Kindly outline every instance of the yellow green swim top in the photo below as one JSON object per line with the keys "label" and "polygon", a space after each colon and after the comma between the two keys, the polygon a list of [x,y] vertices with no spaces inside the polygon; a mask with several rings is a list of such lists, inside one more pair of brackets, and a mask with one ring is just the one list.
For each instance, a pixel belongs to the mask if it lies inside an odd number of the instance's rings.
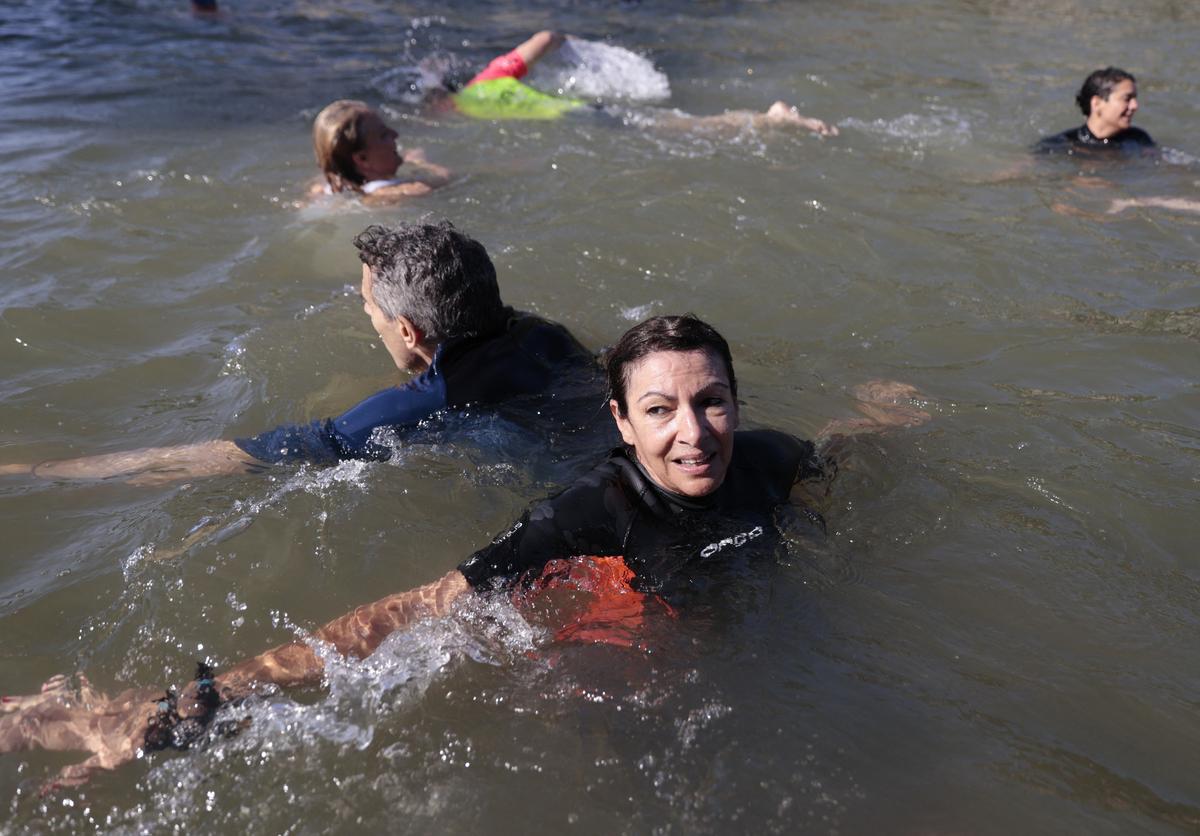
{"label": "yellow green swim top", "polygon": [[576,98],[552,95],[537,90],[511,77],[501,77],[473,83],[453,96],[457,108],[464,114],[474,118],[494,120],[499,119],[547,120],[560,118],[563,114],[587,106],[587,102]]}

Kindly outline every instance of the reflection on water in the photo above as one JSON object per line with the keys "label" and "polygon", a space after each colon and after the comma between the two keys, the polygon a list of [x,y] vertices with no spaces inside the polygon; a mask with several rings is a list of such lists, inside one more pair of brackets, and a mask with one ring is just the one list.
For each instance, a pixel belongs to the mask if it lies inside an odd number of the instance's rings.
{"label": "reflection on water", "polygon": [[[370,222],[445,216],[489,246],[507,303],[562,321],[597,350],[647,314],[692,310],[716,323],[734,344],[745,423],[808,434],[849,410],[848,388],[872,376],[910,380],[931,397],[930,426],[857,445],[829,499],[827,536],[789,521],[786,556],[673,618],[646,622],[646,647],[555,642],[554,623],[497,597],[393,639],[364,663],[332,660],[330,687],[279,694],[224,711],[253,721],[241,734],[187,754],[158,754],[75,791],[40,799],[35,788],[69,757],[32,754],[0,758],[0,791],[13,832],[372,828],[392,831],[771,832],[1192,832],[1198,825],[1195,634],[1200,585],[1194,506],[1199,442],[1196,216],[1143,209],[1105,215],[1113,199],[1196,193],[1194,7],[1156,0],[1129,14],[1127,4],[908,3],[471,4],[448,10],[364,1],[228,3],[219,19],[196,19],[179,3],[10,2],[0,18],[0,237],[0,464],[244,435],[280,423],[333,414],[398,377],[361,314],[351,237]],[[373,598],[439,577],[546,493],[589,466],[613,439],[594,393],[542,430],[514,414],[445,416],[402,440],[391,462],[288,469],[166,487],[0,481],[2,691],[25,692],[56,672],[85,671],[103,689],[185,681],[198,656],[226,665]],[[462,77],[545,24],[563,29],[640,69],[599,92],[608,109],[555,122],[494,124],[421,110],[422,93],[441,77]],[[315,172],[307,130],[317,109],[342,96],[381,104],[403,138],[458,175],[446,190],[389,210],[332,202],[295,210]],[[1110,62],[1137,73],[1143,98],[1137,121],[1167,149],[1162,158],[1121,164],[1028,158],[1032,141],[1078,123],[1071,96],[1088,70]],[[835,140],[779,129],[724,133],[655,130],[657,107],[705,115],[779,100],[842,127]]]}

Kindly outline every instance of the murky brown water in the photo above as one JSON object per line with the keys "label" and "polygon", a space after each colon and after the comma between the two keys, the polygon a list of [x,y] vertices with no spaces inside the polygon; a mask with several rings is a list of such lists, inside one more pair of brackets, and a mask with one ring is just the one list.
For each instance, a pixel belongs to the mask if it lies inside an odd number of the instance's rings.
{"label": "murky brown water", "polygon": [[[65,756],[3,756],[0,783],[8,831],[124,830],[485,832],[1164,833],[1200,830],[1197,501],[1200,448],[1198,217],[1146,210],[1102,217],[1111,199],[1149,194],[1197,195],[1195,62],[1200,16],[1194,4],[865,2],[456,4],[453,12],[389,3],[228,2],[226,18],[200,22],[176,3],[10,2],[0,13],[0,463],[209,439],[335,412],[396,378],[352,292],[358,269],[349,238],[369,222],[443,215],[487,243],[509,302],[559,319],[597,348],[649,313],[697,311],[733,342],[748,422],[807,434],[850,409],[849,386],[877,375],[911,381],[932,397],[937,420],[921,430],[864,443],[839,481],[829,537],[739,593],[716,621],[681,619],[650,658],[609,648],[556,647],[498,601],[468,623],[433,623],[392,641],[366,663],[334,669],[331,686],[249,706],[250,730],[203,752],[154,756],[61,797],[35,798],[37,785]],[[540,435],[479,415],[432,426],[391,462],[218,479],[169,488],[0,482],[0,692],[29,691],[53,673],[83,669],[103,688],[184,680],[199,655],[227,664],[372,598],[436,578],[592,457],[576,439],[547,459]],[[406,70],[433,53],[469,68],[546,24],[649,55],[671,80],[670,106],[699,114],[787,99],[842,128],[833,141],[785,131],[718,136],[651,132],[606,116],[506,125],[425,116],[401,94]],[[312,174],[307,124],[320,105],[346,95],[383,103],[404,137],[462,175],[452,187],[394,210],[292,208]],[[1141,124],[1169,149],[1167,160],[1108,165],[1028,160],[1031,141],[1077,123],[1072,93],[1090,68],[1123,64],[1141,80]],[[215,523],[215,532],[184,548],[190,531]]]}

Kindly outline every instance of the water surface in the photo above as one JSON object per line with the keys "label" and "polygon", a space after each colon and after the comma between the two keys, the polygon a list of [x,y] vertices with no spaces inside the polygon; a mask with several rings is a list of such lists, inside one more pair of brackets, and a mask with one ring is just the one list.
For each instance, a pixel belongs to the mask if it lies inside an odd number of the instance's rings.
{"label": "water surface", "polygon": [[[1147,210],[1104,216],[1111,199],[1150,194],[1196,195],[1197,7],[1185,3],[955,2],[458,3],[228,2],[220,19],[194,19],[182,3],[9,2],[0,18],[0,270],[0,461],[37,460],[246,434],[282,422],[332,414],[398,377],[361,314],[351,237],[368,223],[446,216],[489,246],[508,302],[560,320],[596,349],[648,314],[692,310],[717,324],[734,345],[747,423],[806,435],[851,410],[849,387],[872,376],[905,379],[928,393],[936,420],[923,429],[861,443],[838,482],[825,542],[799,544],[787,561],[731,592],[726,609],[652,628],[655,653],[556,644],[501,600],[395,638],[367,662],[333,666],[330,686],[248,705],[249,730],[199,753],[157,755],[57,797],[37,798],[37,785],[68,756],[4,756],[0,784],[11,832],[117,830],[489,832],[1168,833],[1200,829],[1197,502],[1200,447],[1198,217]],[[226,665],[375,597],[437,578],[600,451],[579,438],[544,439],[479,414],[433,423],[392,461],[226,478],[161,488],[7,480],[0,487],[5,560],[0,571],[0,691],[27,692],[53,673],[83,670],[102,688],[185,681],[199,656]],[[489,123],[423,113],[406,83],[424,58],[467,72],[545,25],[644,54],[670,79],[669,107],[705,114],[786,99],[842,128],[832,141],[797,132],[671,133],[642,128],[643,103],[552,123]],[[453,186],[394,209],[294,206],[314,174],[307,127],[318,108],[340,96],[380,103],[404,138],[459,174]],[[1113,62],[1140,76],[1140,124],[1170,150],[1165,161],[1029,160],[1031,142],[1080,122],[1072,94],[1088,71]]]}

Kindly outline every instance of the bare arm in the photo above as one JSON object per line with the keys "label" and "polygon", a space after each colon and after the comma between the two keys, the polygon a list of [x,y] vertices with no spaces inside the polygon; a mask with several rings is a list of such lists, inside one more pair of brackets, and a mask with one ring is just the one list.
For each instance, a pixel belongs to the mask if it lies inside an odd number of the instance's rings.
{"label": "bare arm", "polygon": [[1127,208],[1137,207],[1158,208],[1189,212],[1200,213],[1200,202],[1183,198],[1169,197],[1145,197],[1139,198],[1114,200],[1108,210],[1109,214],[1119,213]]}
{"label": "bare arm", "polygon": [[414,177],[410,181],[382,187],[362,196],[363,202],[368,205],[384,205],[398,203],[407,198],[426,195],[448,183],[451,177],[451,171],[443,166],[430,162],[421,148],[405,149],[403,154],[404,164],[398,173],[398,177]]}
{"label": "bare arm", "polygon": [[733,110],[718,114],[706,116],[696,116],[675,114],[665,115],[657,120],[658,124],[669,129],[684,130],[695,127],[709,127],[734,129],[749,126],[753,127],[774,126],[795,126],[803,128],[823,136],[837,136],[839,132],[837,127],[815,118],[805,116],[799,113],[796,108],[782,101],[776,101],[766,112],[760,112],[745,110]]}
{"label": "bare arm", "polygon": [[362,195],[362,202],[367,205],[385,205],[398,203],[409,197],[423,196],[432,192],[434,187],[423,182],[415,181],[381,187],[368,194]]}
{"label": "bare arm", "polygon": [[233,441],[217,440],[202,443],[172,447],[146,448],[124,452],[62,460],[52,460],[34,464],[13,464],[0,466],[0,475],[31,475],[44,479],[91,479],[124,478],[132,484],[151,485],[191,478],[247,472],[262,463],[243,451]]}
{"label": "bare arm", "polygon": [[[85,761],[64,768],[46,788],[83,783],[98,769],[111,770],[133,759],[144,746],[152,718],[160,717],[159,701],[162,691],[144,689],[128,690],[111,699],[93,689],[82,675],[79,689],[72,689],[66,676],[49,679],[39,694],[15,697],[5,696],[0,703],[0,753],[41,749],[52,751],[81,751],[91,753]],[[334,646],[343,655],[363,658],[373,651],[391,633],[419,619],[448,613],[454,601],[471,589],[463,574],[453,571],[436,582],[361,606],[315,631],[313,637]],[[273,649],[237,665],[215,679],[215,685],[224,700],[252,694],[260,684],[287,686],[319,681],[324,664],[305,642],[293,642]],[[190,684],[179,699],[177,712],[183,718],[205,715],[205,709],[196,703],[197,683]]]}
{"label": "bare arm", "polygon": [[[332,645],[343,656],[364,658],[377,648],[388,635],[422,618],[447,614],[454,602],[471,588],[464,576],[456,569],[434,582],[406,592],[394,594],[357,608],[314,631],[313,638]],[[267,684],[285,687],[317,682],[323,673],[323,663],[307,643],[298,641],[276,647],[241,663],[216,677],[216,685],[223,699],[237,698],[253,692],[258,684]]]}
{"label": "bare arm", "polygon": [[417,147],[404,149],[403,155],[404,165],[410,165],[420,170],[425,176],[428,183],[433,186],[438,187],[442,186],[449,182],[452,174],[448,168],[432,162],[427,159],[424,149]]}
{"label": "bare arm", "polygon": [[531,69],[535,63],[545,56],[561,47],[565,39],[565,34],[550,30],[544,30],[537,33],[519,45],[515,49],[525,63],[526,67]]}

